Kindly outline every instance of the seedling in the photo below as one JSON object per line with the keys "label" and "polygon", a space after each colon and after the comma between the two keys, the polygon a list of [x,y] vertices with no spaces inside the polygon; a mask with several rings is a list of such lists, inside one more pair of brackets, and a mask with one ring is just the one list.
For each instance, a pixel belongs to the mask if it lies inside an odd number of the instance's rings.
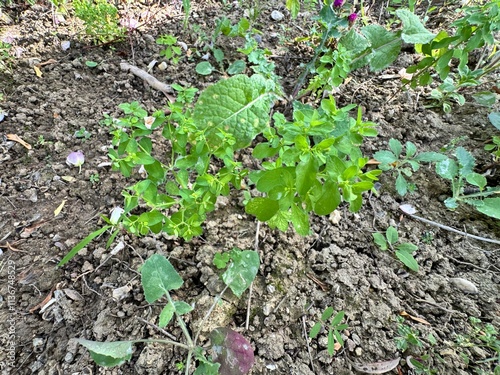
{"label": "seedling", "polygon": [[411,142],[406,142],[405,147],[405,151],[403,154],[403,146],[400,141],[392,138],[389,141],[389,150],[378,151],[374,154],[374,158],[381,163],[378,167],[384,171],[392,171],[392,175],[396,175],[395,186],[398,193],[402,196],[406,195],[408,192],[412,192],[416,190],[416,184],[407,180],[412,176],[414,172],[418,171],[422,162],[435,162],[445,160],[446,156],[436,152],[427,152],[417,153],[417,148],[415,144]]}
{"label": "seedling", "polygon": [[160,50],[160,55],[165,57],[167,60],[172,62],[175,66],[179,61],[182,54],[182,50],[180,46],[177,45],[177,39],[174,35],[166,34],[159,37],[156,41],[156,43],[165,47],[161,52]]}
{"label": "seedling", "polygon": [[[443,178],[451,182],[452,197],[445,200],[446,207],[453,210],[457,208],[460,203],[465,203],[470,205],[480,212],[489,216],[500,219],[500,198],[496,197],[492,198],[490,196],[500,193],[500,187],[487,187],[487,179],[482,175],[474,172],[475,164],[475,160],[473,156],[462,147],[457,147],[454,154],[454,158],[448,158],[436,163],[436,173]],[[469,194],[465,189],[466,183],[478,189],[480,191]]]}
{"label": "seedling", "polygon": [[376,244],[384,251],[390,249],[395,252],[396,257],[404,264],[413,271],[418,272],[419,269],[418,264],[413,255],[413,254],[418,248],[417,246],[411,243],[401,243],[399,240],[399,235],[397,229],[390,225],[386,231],[385,235],[381,233],[373,233],[372,235]]}
{"label": "seedling", "polygon": [[98,173],[95,173],[90,175],[89,180],[92,184],[96,184],[100,181],[100,177]]}
{"label": "seedling", "polygon": [[[494,157],[496,162],[500,161],[500,136],[493,136],[492,139],[492,143],[490,143],[485,146],[485,150],[491,152]],[[488,115],[488,117],[492,125],[498,130],[500,130],[500,112],[493,112]]]}
{"label": "seedling", "polygon": [[243,251],[235,249],[225,255],[229,266],[222,276],[226,287],[215,300],[213,305],[200,324],[193,338],[182,316],[194,310],[190,304],[175,299],[173,293],[182,286],[183,280],[166,257],[156,254],[148,258],[141,268],[141,280],[146,301],[152,304],[166,297],[166,304],[159,316],[159,328],[165,327],[174,319],[183,332],[185,343],[170,340],[158,339],[143,339],[113,342],[98,342],[80,338],[76,340],[88,349],[93,360],[100,366],[111,367],[121,365],[132,358],[132,346],[136,343],[158,343],[177,346],[187,351],[186,361],[176,365],[179,370],[185,369],[185,375],[189,374],[191,370],[191,364],[194,358],[198,363],[195,375],[212,375],[223,374],[243,375],[247,373],[253,365],[254,361],[253,349],[246,339],[238,333],[228,328],[217,328],[210,333],[211,349],[213,357],[206,356],[203,349],[198,344],[198,337],[206,320],[216,304],[220,303],[224,291],[229,287],[236,296],[240,297],[253,281],[257,273],[260,263],[258,253],[254,251]]}
{"label": "seedling", "polygon": [[345,314],[344,311],[341,311],[332,318],[334,311],[333,307],[327,307],[321,316],[320,321],[315,323],[310,332],[309,337],[313,339],[317,337],[323,328],[328,331],[327,335],[328,339],[327,344],[327,350],[332,357],[336,350],[337,350],[345,344],[341,336],[340,332],[348,328],[348,324],[341,324]]}

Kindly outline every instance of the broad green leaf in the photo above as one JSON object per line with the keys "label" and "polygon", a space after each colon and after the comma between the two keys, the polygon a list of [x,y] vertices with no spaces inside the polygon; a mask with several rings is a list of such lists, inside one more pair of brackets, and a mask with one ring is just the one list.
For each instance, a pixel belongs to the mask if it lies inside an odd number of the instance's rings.
{"label": "broad green leaf", "polygon": [[398,160],[394,153],[390,151],[382,150],[384,151],[379,151],[374,154],[373,157],[378,161],[384,164],[390,164],[395,162]]}
{"label": "broad green leaf", "polygon": [[61,267],[62,266],[72,259],[79,251],[89,244],[92,240],[100,235],[110,228],[112,228],[112,226],[111,225],[107,225],[95,231],[90,234],[76,245],[76,246],[72,248],[68,254],[58,263],[57,267]]}
{"label": "broad green leaf", "polygon": [[131,359],[132,355],[132,341],[101,342],[92,341],[80,338],[75,340],[88,349],[93,360],[100,366],[109,367],[118,366]]}
{"label": "broad green leaf", "polygon": [[482,205],[478,206],[476,206],[476,209],[480,212],[491,217],[498,219],[500,219],[500,198],[486,198],[482,200]]}
{"label": "broad green leaf", "polygon": [[295,204],[292,204],[291,209],[291,220],[294,227],[296,231],[299,235],[305,236],[309,234],[309,217],[307,213],[303,209],[299,207]]}
{"label": "broad green leaf", "polygon": [[399,195],[403,196],[406,195],[406,194],[408,190],[408,183],[402,174],[398,174],[395,184],[396,189]]}
{"label": "broad green leaf", "polygon": [[369,49],[370,53],[367,57],[371,72],[372,71],[379,71],[389,66],[399,55],[401,48],[401,40],[396,33],[388,31],[383,27],[378,25],[369,25],[362,28],[362,32],[370,42],[371,46]]}
{"label": "broad green leaf", "polygon": [[370,46],[370,42],[361,34],[357,33],[353,27],[348,32],[341,37],[339,41],[339,46],[341,45],[345,47],[354,56],[368,48]]}
{"label": "broad green leaf", "polygon": [[444,155],[440,153],[434,152],[420,152],[415,158],[416,161],[425,162],[436,162],[444,160],[448,158]]}
{"label": "broad green leaf", "polygon": [[475,160],[471,153],[466,150],[462,147],[457,147],[455,154],[460,165],[460,175],[465,176],[473,171],[475,164]]}
{"label": "broad green leaf", "polygon": [[289,10],[291,14],[293,19],[295,19],[297,16],[299,12],[300,8],[300,4],[299,0],[286,0],[286,6],[288,10]]}
{"label": "broad green leaf", "polygon": [[320,332],[322,327],[322,323],[317,321],[311,329],[309,335],[310,338],[316,338],[316,337],[319,333]]}
{"label": "broad green leaf", "polygon": [[278,211],[267,223],[271,229],[277,228],[282,231],[285,232],[288,230],[290,221],[291,215],[289,211],[283,212],[285,211]]}
{"label": "broad green leaf", "polygon": [[158,300],[166,293],[171,290],[178,289],[183,284],[183,280],[175,270],[171,263],[163,255],[155,254],[148,258],[141,269],[141,281],[143,286],[145,298],[148,303],[152,303]]}
{"label": "broad green leaf", "polygon": [[296,169],[296,185],[297,191],[301,197],[305,196],[316,180],[316,176],[317,170],[315,159],[310,154],[307,159],[297,164]]}
{"label": "broad green leaf", "polygon": [[484,189],[487,183],[486,179],[483,175],[473,172],[466,176],[466,180],[471,184],[478,187],[482,190]]}
{"label": "broad green leaf", "polygon": [[398,259],[404,264],[411,270],[417,272],[418,272],[419,268],[417,261],[415,259],[412,254],[406,251],[397,249],[395,253]]}
{"label": "broad green leaf", "polygon": [[232,291],[237,297],[241,297],[243,293],[250,285],[254,280],[260,265],[260,261],[258,253],[256,251],[233,249],[230,253],[231,262],[227,270],[223,273],[222,278],[225,284],[229,286]]}
{"label": "broad green leaf", "polygon": [[396,139],[392,138],[389,141],[389,147],[396,157],[397,158],[399,158],[401,154],[402,150],[402,145],[400,141]]}
{"label": "broad green leaf", "polygon": [[458,172],[458,166],[457,164],[454,160],[447,158],[437,163],[436,164],[436,173],[443,178],[451,180],[457,176]]}
{"label": "broad green leaf", "polygon": [[279,151],[279,147],[274,148],[270,147],[269,143],[261,143],[257,145],[256,146],[252,153],[253,156],[258,159],[262,159],[272,157]]}
{"label": "broad green leaf", "polygon": [[273,217],[279,209],[279,204],[277,201],[266,198],[261,197],[257,197],[250,200],[245,207],[245,212],[250,214],[256,216],[259,221],[265,222]]}
{"label": "broad green leaf", "polygon": [[413,157],[416,153],[417,149],[415,144],[409,141],[407,141],[405,147],[406,145],[406,153],[407,157]]}
{"label": "broad green leaf", "polygon": [[211,63],[207,61],[203,61],[203,62],[198,63],[195,68],[195,70],[198,74],[203,75],[207,75],[211,74],[214,70],[214,68]]}
{"label": "broad green leaf", "polygon": [[328,179],[321,188],[321,190],[318,195],[314,195],[312,198],[313,202],[313,208],[315,213],[320,216],[327,215],[334,211],[337,208],[341,201],[341,196],[339,191],[338,184]]}
{"label": "broad green leaf", "polygon": [[453,210],[457,208],[458,208],[458,204],[457,199],[449,197],[451,198],[447,198],[444,202],[445,206],[450,209]]}
{"label": "broad green leaf", "polygon": [[201,94],[194,108],[193,119],[196,126],[200,129],[206,129],[208,133],[207,137],[213,146],[221,142],[215,135],[218,128],[233,135],[236,140],[234,147],[236,149],[247,147],[255,137],[259,134],[268,126],[270,106],[274,95],[268,92],[266,86],[266,80],[262,76],[256,75],[249,77],[245,75],[237,75],[220,81],[204,90]]}
{"label": "broad green leaf", "polygon": [[415,14],[410,11],[406,9],[396,9],[396,14],[401,20],[403,24],[403,31],[401,36],[403,40],[407,43],[415,44],[418,43],[424,44],[429,42],[434,39],[435,35],[426,29],[420,20]]}
{"label": "broad green leaf", "polygon": [[379,233],[372,233],[372,235],[374,239],[375,244],[376,244],[382,249],[380,250],[384,250],[384,251],[388,249],[387,242],[383,234]]}
{"label": "broad green leaf", "polygon": [[419,249],[418,248],[417,246],[411,243],[401,243],[403,244],[399,244],[397,247],[398,250],[405,251],[411,253],[412,253]]}
{"label": "broad green leaf", "polygon": [[397,230],[397,229],[390,225],[386,231],[386,236],[387,240],[391,245],[396,243],[398,240],[399,236]]}
{"label": "broad green leaf", "polygon": [[241,60],[236,60],[228,67],[227,72],[230,75],[240,74],[244,72],[246,68],[246,64],[245,61]]}
{"label": "broad green leaf", "polygon": [[493,112],[489,114],[488,117],[493,126],[495,126],[499,131],[500,129],[500,112]]}
{"label": "broad green leaf", "polygon": [[[256,181],[256,186],[259,191],[267,193],[278,186],[287,186],[293,181],[293,177],[291,172],[293,172],[293,168],[282,167],[266,171],[260,171],[255,174],[251,175],[252,181]],[[258,180],[253,179],[253,175],[254,176],[258,177]]]}
{"label": "broad green leaf", "polygon": [[497,98],[497,94],[494,93],[489,91],[481,91],[483,92],[479,92],[472,94],[473,99],[479,104],[484,106],[489,107],[493,106],[496,102]]}

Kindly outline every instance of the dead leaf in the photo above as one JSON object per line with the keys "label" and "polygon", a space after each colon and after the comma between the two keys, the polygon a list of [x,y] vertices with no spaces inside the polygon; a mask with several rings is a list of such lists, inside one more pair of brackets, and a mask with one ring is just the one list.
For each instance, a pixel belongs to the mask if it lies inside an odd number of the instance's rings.
{"label": "dead leaf", "polygon": [[416,317],[413,316],[407,313],[406,311],[402,311],[400,314],[400,316],[411,319],[417,322],[427,325],[432,325],[424,319]]}
{"label": "dead leaf", "polygon": [[367,364],[361,365],[351,362],[352,366],[358,371],[370,374],[381,374],[386,373],[392,370],[397,367],[400,361],[400,357],[394,359],[386,361],[369,363]]}
{"label": "dead leaf", "polygon": [[55,209],[57,210],[54,210],[54,216],[57,217],[59,215],[63,208],[67,200],[63,200],[61,204]]}
{"label": "dead leaf", "polygon": [[14,134],[8,134],[7,133],[6,138],[12,141],[20,143],[22,145],[29,150],[33,149],[32,148],[32,146],[20,138],[18,135]]}
{"label": "dead leaf", "polygon": [[55,285],[54,285],[47,296],[44,299],[44,300],[29,310],[29,311],[32,315],[37,309],[41,309],[52,299],[52,295],[56,287]]}
{"label": "dead leaf", "polygon": [[34,67],[33,65],[33,68],[37,77],[41,78],[43,74],[40,69],[39,66],[35,65]]}

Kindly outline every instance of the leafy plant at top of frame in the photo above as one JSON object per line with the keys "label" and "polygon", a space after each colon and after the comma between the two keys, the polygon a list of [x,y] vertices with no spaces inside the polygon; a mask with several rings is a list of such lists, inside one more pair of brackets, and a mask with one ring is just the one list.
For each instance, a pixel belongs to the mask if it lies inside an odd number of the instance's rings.
{"label": "leafy plant at top of frame", "polygon": [[390,225],[386,231],[385,235],[377,232],[372,234],[374,241],[380,248],[380,249],[385,251],[389,249],[393,250],[397,258],[410,269],[413,271],[418,272],[419,269],[418,264],[413,255],[413,254],[418,248],[417,246],[411,243],[401,243],[399,237],[397,229]]}
{"label": "leafy plant at top of frame", "polygon": [[[333,317],[334,311],[333,307],[327,307],[321,316],[320,321],[315,323],[311,329],[309,335],[309,337],[313,339],[316,338],[322,329],[326,329],[328,333],[327,334],[327,350],[332,357],[336,350],[337,350],[345,344],[340,333],[342,331],[348,328],[348,324],[341,324],[345,314],[342,310]],[[338,346],[336,349],[336,342]]]}
{"label": "leafy plant at top of frame", "polygon": [[112,41],[124,39],[126,30],[127,29],[119,25],[119,17],[117,8],[106,0],[73,0],[73,7],[77,17],[84,21],[86,34],[96,43],[104,43]]}
{"label": "leafy plant at top of frame", "polygon": [[[423,54],[423,59],[416,64],[407,68],[407,73],[412,73],[412,78],[403,80],[413,88],[417,86],[428,86],[437,78],[443,82],[437,88],[432,90],[431,97],[436,100],[446,113],[451,111],[451,99],[461,105],[465,104],[465,97],[459,92],[468,87],[481,85],[481,79],[489,74],[500,66],[500,53],[495,54],[497,42],[496,35],[500,29],[500,0],[487,1],[484,5],[477,5],[460,8],[463,16],[450,25],[456,31],[451,35],[445,30],[440,32],[430,41],[416,45],[416,50]],[[490,92],[482,92],[473,97],[481,104],[491,104],[495,102],[494,94]],[[471,70],[469,59],[470,53],[483,48],[480,59],[475,68]],[[456,71],[451,70],[456,61],[457,67]]]}
{"label": "leafy plant at top of frame", "polygon": [[[197,328],[196,335],[192,336],[182,316],[187,314],[193,310],[193,306],[183,301],[175,299],[174,292],[182,286],[183,281],[170,262],[163,255],[155,254],[145,261],[140,270],[142,284],[146,301],[151,304],[166,299],[166,304],[159,316],[158,326],[163,328],[175,321],[183,333],[185,343],[171,340],[159,339],[139,339],[127,341],[107,342],[97,342],[81,338],[76,340],[88,349],[92,358],[98,365],[108,367],[118,366],[131,359],[134,343],[157,343],[177,346],[187,351],[187,356],[185,370],[186,375],[190,374],[192,358],[199,362],[194,375],[245,375],[253,365],[254,361],[253,349],[248,341],[240,334],[228,328],[221,327],[213,330],[210,334],[212,357],[207,357],[198,343],[199,334],[209,314],[206,315]],[[260,263],[258,253],[254,251],[234,249],[223,256],[227,259],[223,266],[229,265],[222,277],[226,287],[214,301],[214,305],[209,311],[218,303],[223,303],[221,299],[224,291],[229,287],[239,298],[255,279]]]}
{"label": "leafy plant at top of frame", "polygon": [[392,171],[396,176],[395,186],[397,191],[401,196],[405,196],[407,192],[411,192],[416,189],[416,185],[406,179],[412,177],[413,173],[418,171],[422,162],[437,162],[446,159],[445,155],[435,152],[425,152],[417,153],[417,148],[415,144],[409,141],[403,146],[399,140],[391,138],[389,141],[389,150],[377,151],[373,157],[380,162],[379,168],[384,171]]}

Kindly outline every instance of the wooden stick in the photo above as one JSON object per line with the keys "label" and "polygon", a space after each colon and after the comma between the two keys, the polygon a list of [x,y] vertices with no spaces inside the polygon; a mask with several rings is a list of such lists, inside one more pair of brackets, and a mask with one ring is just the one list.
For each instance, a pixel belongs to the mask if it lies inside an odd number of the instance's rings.
{"label": "wooden stick", "polygon": [[137,67],[124,62],[123,61],[120,65],[121,70],[125,71],[129,71],[133,74],[147,82],[150,86],[159,91],[163,92],[170,100],[171,96],[167,94],[172,94],[175,92],[171,86],[160,81],[145,71]]}

